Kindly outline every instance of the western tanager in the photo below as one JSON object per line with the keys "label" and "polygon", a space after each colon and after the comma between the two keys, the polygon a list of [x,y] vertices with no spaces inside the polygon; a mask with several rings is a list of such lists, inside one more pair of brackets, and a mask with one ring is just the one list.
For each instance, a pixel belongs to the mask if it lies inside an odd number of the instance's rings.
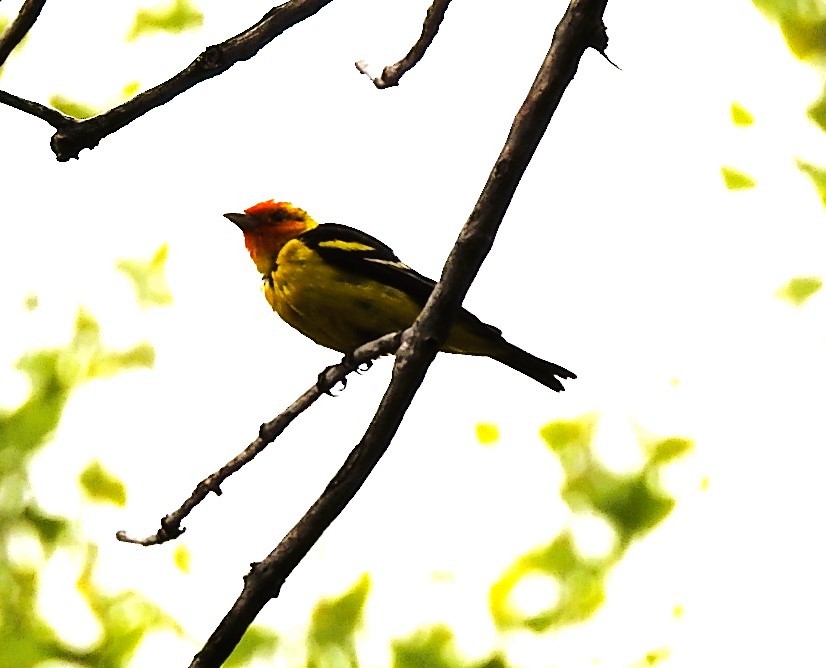
{"label": "western tanager", "polygon": [[[228,213],[224,216],[242,229],[246,247],[264,280],[264,294],[271,307],[287,323],[320,345],[348,354],[364,343],[410,326],[423,307],[435,284],[400,261],[388,246],[359,230],[339,224],[319,224],[303,210],[289,203],[270,200],[251,206],[242,213]],[[506,341],[499,330],[483,322],[465,309],[460,309],[443,345],[446,352],[490,357],[557,391],[565,389],[559,379],[576,378],[575,374],[556,364],[540,359]]]}

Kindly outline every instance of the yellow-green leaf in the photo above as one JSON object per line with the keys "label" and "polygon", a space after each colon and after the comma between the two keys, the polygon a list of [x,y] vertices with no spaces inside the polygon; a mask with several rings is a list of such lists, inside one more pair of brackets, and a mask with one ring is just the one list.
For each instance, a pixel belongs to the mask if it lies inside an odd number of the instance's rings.
{"label": "yellow-green leaf", "polygon": [[[492,586],[489,593],[489,605],[494,622],[500,630],[522,628],[537,632],[542,632],[588,619],[599,607],[605,598],[604,582],[608,571],[615,559],[590,560],[583,558],[576,549],[570,532],[565,531],[548,544],[519,557]],[[527,615],[515,608],[511,600],[513,593],[522,580],[538,574],[551,576],[560,586],[555,600],[549,601],[546,609],[536,614]]]}
{"label": "yellow-green leaf", "polygon": [[92,106],[72,100],[62,95],[56,94],[49,99],[49,104],[57,110],[66,115],[78,119],[86,119],[97,115],[100,111]]}
{"label": "yellow-green leaf", "polygon": [[224,664],[224,668],[243,668],[249,665],[257,659],[270,664],[269,660],[274,656],[279,640],[278,636],[268,629],[257,626],[252,626],[247,629],[242,638]]}
{"label": "yellow-green leaf", "polygon": [[159,32],[179,33],[188,30],[200,28],[203,23],[203,15],[189,0],[173,0],[172,4],[151,8],[138,10],[132,27],[126,38],[129,42],[136,39],[141,35]]}
{"label": "yellow-green leaf", "polygon": [[363,610],[370,588],[370,577],[365,572],[349,591],[339,597],[319,600],[313,611],[309,635],[314,642],[321,644],[339,644],[347,641],[361,624]]}
{"label": "yellow-green leaf", "polygon": [[122,260],[117,263],[117,268],[128,276],[132,281],[138,302],[142,307],[161,306],[170,304],[173,300],[165,275],[165,268],[168,255],[168,245],[164,243],[149,260],[138,260],[132,259]]}
{"label": "yellow-green leaf", "polygon": [[809,0],[805,1],[791,0],[753,0],[755,6],[777,22],[789,48],[796,57],[803,60],[816,60],[826,54],[826,8],[821,0]]}
{"label": "yellow-green leaf", "polygon": [[125,99],[129,99],[135,96],[140,89],[140,82],[134,81],[129,83],[123,88],[122,93],[122,97]]}
{"label": "yellow-green leaf", "polygon": [[752,114],[741,105],[735,102],[731,106],[731,116],[733,124],[740,126],[748,126],[754,124],[754,118]]}
{"label": "yellow-green leaf", "polygon": [[813,276],[807,277],[797,277],[792,279],[777,291],[776,295],[781,298],[797,306],[801,305],[809,298],[821,289],[823,282],[821,278]]}
{"label": "yellow-green leaf", "polygon": [[126,487],[120,480],[105,469],[97,459],[84,469],[78,478],[84,493],[92,500],[99,503],[110,503],[122,508],[126,503]]}
{"label": "yellow-green leaf", "polygon": [[817,124],[822,130],[826,131],[826,89],[818,100],[810,106],[807,112],[809,118]]}
{"label": "yellow-green leaf", "polygon": [[649,454],[649,464],[653,465],[657,465],[671,461],[683,455],[693,449],[695,443],[690,439],[679,437],[670,437],[646,444],[646,449]]}
{"label": "yellow-green leaf", "polygon": [[722,174],[726,187],[731,190],[746,189],[754,187],[756,183],[753,179],[746,174],[733,168],[724,166],[721,169]]}
{"label": "yellow-green leaf", "polygon": [[799,169],[810,177],[821,199],[822,203],[826,206],[826,169],[818,167],[810,163],[798,160],[797,165]]}
{"label": "yellow-green leaf", "polygon": [[186,545],[178,544],[173,553],[173,561],[176,567],[179,570],[184,573],[189,573],[191,564],[191,554]]}

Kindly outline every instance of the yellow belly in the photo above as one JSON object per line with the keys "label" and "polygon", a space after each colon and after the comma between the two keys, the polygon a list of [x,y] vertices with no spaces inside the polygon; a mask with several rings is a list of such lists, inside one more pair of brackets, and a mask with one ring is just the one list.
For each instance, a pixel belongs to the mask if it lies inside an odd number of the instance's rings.
{"label": "yellow belly", "polygon": [[[278,267],[271,275],[271,281],[265,281],[265,296],[272,307],[284,321],[320,345],[345,353],[351,352],[361,345],[385,334],[401,330],[410,326],[421,310],[421,305],[400,290],[342,271],[323,262],[300,242],[292,241],[285,245],[278,257]],[[487,354],[496,346],[487,331],[469,331],[460,314],[448,337],[444,350],[469,354]]]}

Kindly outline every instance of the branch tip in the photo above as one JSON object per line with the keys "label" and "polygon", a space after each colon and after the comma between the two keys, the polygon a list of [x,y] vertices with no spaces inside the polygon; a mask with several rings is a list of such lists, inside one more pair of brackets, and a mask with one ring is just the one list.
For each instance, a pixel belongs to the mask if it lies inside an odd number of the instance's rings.
{"label": "branch tip", "polygon": [[376,88],[381,89],[397,86],[401,78],[421,60],[432,43],[438,31],[451,0],[434,0],[427,11],[420,37],[405,56],[395,64],[387,66],[383,69],[381,75],[375,77],[369,74],[369,67],[365,61],[361,60],[356,63],[356,68],[371,79]]}

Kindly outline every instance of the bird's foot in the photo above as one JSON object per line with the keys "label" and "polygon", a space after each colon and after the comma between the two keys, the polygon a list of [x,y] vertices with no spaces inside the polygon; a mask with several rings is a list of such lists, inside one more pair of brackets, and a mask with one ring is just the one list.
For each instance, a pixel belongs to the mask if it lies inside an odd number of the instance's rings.
{"label": "bird's foot", "polygon": [[[327,377],[328,372],[337,367],[339,365],[330,365],[321,372],[318,376],[316,386],[320,391],[332,397],[338,396],[347,387],[347,378],[343,377],[338,383],[331,384]],[[340,385],[340,389],[338,393],[334,395],[333,390]]]}

